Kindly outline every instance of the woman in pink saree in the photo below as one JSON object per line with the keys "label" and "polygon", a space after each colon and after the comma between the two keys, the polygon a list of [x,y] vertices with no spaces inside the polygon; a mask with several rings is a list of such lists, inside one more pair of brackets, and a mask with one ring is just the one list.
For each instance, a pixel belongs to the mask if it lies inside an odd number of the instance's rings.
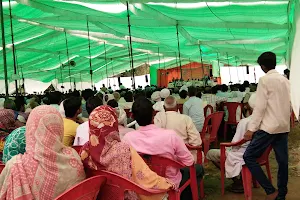
{"label": "woman in pink saree", "polygon": [[26,129],[26,151],[24,155],[18,155],[13,157],[6,165],[0,176],[0,200],[52,200],[69,188],[85,179],[85,175],[82,163],[76,151],[63,145],[62,141],[64,128],[62,118],[59,112],[54,108],[50,106],[39,106],[32,111],[27,122]]}

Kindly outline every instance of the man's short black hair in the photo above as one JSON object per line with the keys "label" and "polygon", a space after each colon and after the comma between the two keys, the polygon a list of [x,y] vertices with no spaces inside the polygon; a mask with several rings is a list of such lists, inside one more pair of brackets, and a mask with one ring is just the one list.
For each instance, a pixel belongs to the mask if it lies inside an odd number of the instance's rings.
{"label": "man's short black hair", "polygon": [[249,81],[244,81],[243,84],[245,88],[249,87],[250,86]]}
{"label": "man's short black hair", "polygon": [[62,98],[62,94],[60,92],[56,91],[54,92],[50,92],[48,95],[48,99],[51,105],[52,104],[60,104]]}
{"label": "man's short black hair", "polygon": [[261,66],[263,66],[269,70],[275,69],[276,65],[276,54],[272,52],[264,52],[264,53],[260,55],[257,61],[257,63]]}
{"label": "man's short black hair", "polygon": [[131,91],[127,91],[124,96],[124,98],[126,101],[127,102],[133,102],[133,93]]}
{"label": "man's short black hair", "polygon": [[188,95],[188,92],[185,90],[181,90],[179,93],[180,98],[182,99],[186,99]]}
{"label": "man's short black hair", "polygon": [[68,118],[72,118],[75,117],[75,116],[77,112],[80,108],[82,104],[81,102],[81,98],[79,97],[71,97],[67,99],[66,99],[63,104],[65,112],[65,116]]}
{"label": "man's short black hair", "polygon": [[152,123],[152,119],[153,111],[152,104],[147,98],[143,97],[139,97],[139,98],[135,100],[132,107],[132,111],[134,118],[140,126],[146,126]]}
{"label": "man's short black hair", "polygon": [[118,106],[118,102],[114,99],[110,100],[107,102],[107,105],[113,108],[117,108]]}
{"label": "man's short black hair", "polygon": [[188,89],[188,93],[190,97],[192,96],[196,96],[197,92],[197,90],[194,86],[190,86]]}
{"label": "man's short black hair", "polygon": [[16,107],[16,111],[22,111],[20,110],[25,108],[25,106],[26,102],[24,97],[22,96],[18,96],[16,97],[15,98],[15,102],[14,100]]}
{"label": "man's short black hair", "polygon": [[87,101],[90,97],[94,96],[94,91],[91,89],[86,89],[82,91],[82,96],[85,101]]}
{"label": "man's short black hair", "polygon": [[242,83],[240,86],[239,84],[239,91],[241,92],[245,92],[245,87]]}
{"label": "man's short black hair", "polygon": [[90,115],[93,110],[98,107],[102,105],[103,105],[103,100],[96,96],[93,96],[89,98],[86,103],[86,109],[89,115]]}
{"label": "man's short black hair", "polygon": [[221,85],[221,91],[223,92],[227,92],[228,90],[228,86],[226,84],[222,84],[224,85]]}

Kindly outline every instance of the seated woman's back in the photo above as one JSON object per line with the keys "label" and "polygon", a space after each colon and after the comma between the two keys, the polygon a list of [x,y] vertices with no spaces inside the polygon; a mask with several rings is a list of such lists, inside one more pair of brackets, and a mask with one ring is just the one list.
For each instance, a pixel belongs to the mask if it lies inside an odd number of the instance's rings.
{"label": "seated woman's back", "polygon": [[70,148],[65,147],[62,142],[63,138],[63,124],[62,117],[56,109],[50,106],[39,106],[32,111],[29,117],[26,127],[26,151],[23,155],[19,154],[6,163],[6,167],[2,172],[0,176],[0,183],[1,187],[0,192],[0,199],[24,199],[47,200],[52,200],[69,188],[85,179],[85,176],[82,163],[76,151]]}
{"label": "seated woman's back", "polygon": [[[165,178],[158,176],[156,173],[152,172],[143,160],[132,147],[126,144],[121,142],[118,131],[118,119],[114,109],[108,106],[100,106],[91,113],[89,119],[90,129],[89,127],[90,141],[84,145],[81,154],[81,158],[83,161],[85,167],[94,170],[105,170],[116,173],[148,189],[168,189],[174,186],[173,184],[168,182]],[[156,195],[151,197],[139,196],[140,199],[162,199],[164,195]],[[136,199],[138,195],[130,193],[125,195],[130,199]]]}

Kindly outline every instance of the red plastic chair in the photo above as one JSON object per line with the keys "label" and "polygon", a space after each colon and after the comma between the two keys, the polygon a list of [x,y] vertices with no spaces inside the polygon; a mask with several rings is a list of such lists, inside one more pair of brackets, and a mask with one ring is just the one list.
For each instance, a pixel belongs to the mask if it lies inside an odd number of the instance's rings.
{"label": "red plastic chair", "polygon": [[[206,155],[209,150],[209,146],[213,141],[216,147],[218,143],[218,131],[221,124],[223,118],[224,112],[216,112],[214,113],[213,113],[207,117],[206,116],[204,124],[201,134],[200,132],[201,136],[204,147],[204,154]],[[205,162],[207,162],[206,156],[205,158]],[[211,125],[208,124],[210,123]]]}
{"label": "red plastic chair", "polygon": [[[203,164],[202,159],[203,161],[202,150],[202,146],[192,146],[188,144],[186,144],[186,148],[187,146],[188,150],[192,151],[195,150],[197,151],[197,164],[203,165],[201,164]],[[201,199],[203,199],[205,195],[204,192],[204,180],[202,179],[200,183],[200,195]]]}
{"label": "red plastic chair", "polygon": [[[156,172],[159,176],[166,177],[166,171],[167,167],[170,167],[177,168],[179,171],[181,168],[188,167],[176,161],[166,158],[154,155],[141,155],[152,171]],[[184,189],[185,189],[190,185],[192,193],[193,200],[198,200],[198,193],[196,175],[196,171],[194,165],[190,166],[189,165],[190,171],[190,179],[185,182],[181,187],[176,190],[169,192],[169,200],[180,200],[180,196]]]}
{"label": "red plastic chair", "polygon": [[183,112],[183,104],[177,104],[177,110],[179,110],[182,115]]}
{"label": "red plastic chair", "polygon": [[240,107],[241,111],[239,118],[242,119],[243,104],[242,103],[230,102],[225,102],[224,105],[223,109],[225,110],[225,106],[227,108],[228,112],[228,120],[224,122],[224,138],[226,141],[227,135],[227,129],[228,125],[237,125],[238,123],[238,121],[236,119],[236,112],[238,107]]}
{"label": "red plastic chair", "polygon": [[85,180],[82,182],[76,185],[70,189],[66,191],[55,199],[56,200],[96,200],[99,192],[106,182],[106,177],[104,176],[96,176]]}
{"label": "red plastic chair", "polygon": [[73,149],[77,151],[76,152],[80,155],[80,153],[82,146],[72,146]]}
{"label": "red plastic chair", "polygon": [[0,164],[0,175],[1,173],[5,167],[5,164],[1,163]]}
{"label": "red plastic chair", "polygon": [[141,195],[150,196],[158,194],[163,194],[169,192],[173,190],[164,190],[148,189],[144,188],[125,178],[117,174],[110,172],[102,170],[96,171],[88,169],[87,168],[86,173],[88,177],[92,176],[99,175],[105,176],[107,180],[106,184],[100,192],[98,196],[98,199],[105,200],[124,200],[125,192],[130,191],[132,191],[136,193]]}
{"label": "red plastic chair", "polygon": [[205,118],[209,115],[213,113],[214,111],[213,107],[210,105],[206,105],[204,108],[204,114]]}
{"label": "red plastic chair", "polygon": [[[226,147],[230,147],[239,146],[249,141],[243,140],[240,141],[235,143],[221,143],[220,146],[221,153],[220,158],[221,178],[221,192],[223,196],[225,192],[225,185],[224,187],[225,179],[225,169],[226,151]],[[244,192],[246,200],[251,200],[252,198],[252,186],[251,182],[253,181],[253,183],[256,188],[257,184],[256,180],[253,180],[252,177],[251,173],[245,164],[242,168],[242,175],[244,190]],[[270,169],[269,160],[269,155],[272,149],[272,147],[270,146],[257,161],[261,166],[265,166],[268,176],[269,179],[272,183],[272,177]]]}

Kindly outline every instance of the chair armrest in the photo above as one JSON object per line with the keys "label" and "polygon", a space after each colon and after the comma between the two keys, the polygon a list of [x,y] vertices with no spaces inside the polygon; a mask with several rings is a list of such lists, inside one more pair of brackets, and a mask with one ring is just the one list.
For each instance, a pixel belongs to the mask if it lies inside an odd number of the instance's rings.
{"label": "chair armrest", "polygon": [[234,143],[221,143],[220,146],[221,148],[224,147],[222,148],[227,147],[240,146],[245,143],[247,142],[249,142],[243,139],[239,141]]}
{"label": "chair armrest", "polygon": [[202,159],[203,161],[202,154],[202,146],[192,146],[188,144],[186,144],[186,146],[188,149],[189,150],[197,150],[197,164],[203,165],[202,164]]}
{"label": "chair armrest", "polygon": [[149,196],[156,194],[160,194],[167,193],[172,190],[171,188],[166,190],[154,189],[149,189],[135,183],[130,180],[126,179],[123,177],[117,174],[103,170],[95,172],[98,174],[103,175],[108,178],[107,183],[107,184],[111,184],[120,186],[121,187],[126,190],[133,191],[137,193],[142,195]]}

